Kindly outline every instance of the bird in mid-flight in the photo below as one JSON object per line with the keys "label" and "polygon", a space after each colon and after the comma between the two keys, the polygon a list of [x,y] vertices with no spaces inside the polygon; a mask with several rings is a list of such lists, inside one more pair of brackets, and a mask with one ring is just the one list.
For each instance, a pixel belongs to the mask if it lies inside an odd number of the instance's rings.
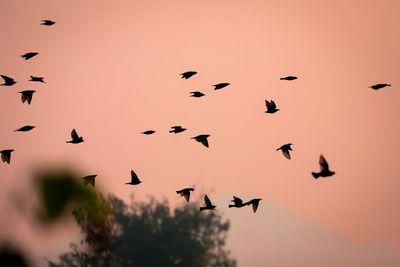
{"label": "bird in mid-flight", "polygon": [[172,126],[171,129],[173,129],[168,132],[172,133],[176,133],[174,134],[182,132],[186,130],[186,128],[182,128],[181,126]]}
{"label": "bird in mid-flight", "polygon": [[10,164],[11,156],[11,152],[15,151],[12,149],[6,149],[8,150],[4,150],[0,151],[1,155],[2,161],[7,163]]}
{"label": "bird in mid-flight", "polygon": [[25,126],[24,126],[14,131],[17,131],[24,132],[28,131],[33,130],[31,129],[35,128],[35,126],[31,126],[27,125]]}
{"label": "bird in mid-flight", "polygon": [[189,93],[191,94],[190,97],[201,97],[205,95],[205,94],[202,93],[198,91],[194,91]]}
{"label": "bird in mid-flight", "polygon": [[378,90],[387,86],[391,86],[391,84],[375,84],[375,85],[368,87],[373,89],[375,90]]}
{"label": "bird in mid-flight", "polygon": [[283,145],[277,149],[276,150],[276,151],[281,150],[282,150],[282,154],[288,159],[292,159],[291,158],[289,150],[292,150],[290,146],[293,144],[289,143],[284,145]]}
{"label": "bird in mid-flight", "polygon": [[95,177],[98,175],[90,175],[80,178],[83,180],[83,184],[86,185],[90,184],[93,187],[95,187]]}
{"label": "bird in mid-flight", "polygon": [[259,198],[255,199],[253,199],[243,204],[246,205],[250,205],[251,203],[252,207],[254,213],[256,212],[259,205],[259,203],[261,199]]}
{"label": "bird in mid-flight", "polygon": [[327,177],[331,176],[335,174],[336,173],[329,170],[329,166],[326,160],[322,154],[321,153],[319,161],[320,169],[320,173],[312,172],[313,177],[316,179],[317,179],[320,177]]}
{"label": "bird in mid-flight", "polygon": [[288,80],[289,81],[293,80],[298,79],[297,77],[293,76],[288,76],[286,77],[280,78],[280,80]]}
{"label": "bird in mid-flight", "polygon": [[39,54],[40,53],[34,52],[29,52],[23,55],[20,56],[25,59],[26,60],[27,60]]}
{"label": "bird in mid-flight", "polygon": [[30,105],[31,101],[32,101],[33,93],[37,92],[34,90],[26,90],[24,91],[19,92],[17,93],[21,93],[21,97],[22,103],[25,103],[26,100],[29,105]]}
{"label": "bird in mid-flight", "polygon": [[149,135],[153,134],[154,133],[156,132],[153,130],[147,130],[149,131],[142,132],[142,134]]}
{"label": "bird in mid-flight", "polygon": [[205,209],[209,210],[213,210],[217,207],[214,205],[213,206],[210,200],[206,194],[204,197],[205,207],[200,207],[200,211],[207,210]]}
{"label": "bird in mid-flight", "polygon": [[131,181],[127,183],[124,184],[137,185],[141,183],[141,182],[136,174],[132,169],[131,172]]}
{"label": "bird in mid-flight", "polygon": [[2,86],[11,86],[15,84],[16,82],[15,83],[14,79],[4,75],[0,75],[3,78],[4,82],[3,84],[0,84]]}
{"label": "bird in mid-flight", "polygon": [[191,77],[196,74],[198,73],[195,71],[189,71],[179,74],[183,76],[180,78],[184,79],[187,79]]}
{"label": "bird in mid-flight", "polygon": [[55,24],[55,22],[51,20],[42,20],[42,21],[41,25],[50,26],[54,24]]}
{"label": "bird in mid-flight", "polygon": [[202,143],[204,146],[209,147],[208,141],[207,138],[211,135],[206,134],[204,135],[199,135],[195,137],[190,138],[193,139],[194,139],[198,142]]}
{"label": "bird in mid-flight", "polygon": [[66,143],[70,143],[77,144],[83,142],[84,142],[83,138],[82,136],[78,136],[78,135],[75,129],[73,129],[71,133],[71,136],[72,140],[70,141],[66,141]]}
{"label": "bird in mid-flight", "polygon": [[193,188],[185,188],[183,189],[175,192],[178,194],[184,197],[187,203],[188,201],[189,203],[190,196],[190,192],[196,190]]}
{"label": "bird in mid-flight", "polygon": [[44,78],[45,77],[41,77],[29,76],[32,78],[28,81],[36,82],[40,82],[45,83]]}
{"label": "bird in mid-flight", "polygon": [[229,83],[221,83],[213,85],[214,86],[214,90],[217,90],[225,87],[231,84]]}
{"label": "bird in mid-flight", "polygon": [[278,109],[276,109],[276,105],[274,101],[272,99],[269,103],[267,100],[265,100],[265,104],[267,108],[267,112],[266,110],[265,113],[271,113],[271,114],[276,112],[280,110]]}
{"label": "bird in mid-flight", "polygon": [[242,199],[239,198],[235,196],[233,196],[233,200],[230,200],[234,203],[233,205],[229,204],[229,208],[236,207],[236,208],[240,208],[244,206],[245,206],[245,205],[242,200]]}

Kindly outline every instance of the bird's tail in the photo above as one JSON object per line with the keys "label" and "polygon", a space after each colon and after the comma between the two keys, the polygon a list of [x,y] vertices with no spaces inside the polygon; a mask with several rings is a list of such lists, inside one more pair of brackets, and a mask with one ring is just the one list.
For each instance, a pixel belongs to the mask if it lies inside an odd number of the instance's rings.
{"label": "bird's tail", "polygon": [[319,177],[319,174],[314,172],[312,172],[313,177],[316,179],[320,178]]}
{"label": "bird's tail", "polygon": [[285,78],[280,78],[280,80],[285,80]]}
{"label": "bird's tail", "polygon": [[200,207],[200,211],[202,211],[207,208],[205,207]]}
{"label": "bird's tail", "polygon": [[72,143],[72,141],[66,141],[66,143]]}

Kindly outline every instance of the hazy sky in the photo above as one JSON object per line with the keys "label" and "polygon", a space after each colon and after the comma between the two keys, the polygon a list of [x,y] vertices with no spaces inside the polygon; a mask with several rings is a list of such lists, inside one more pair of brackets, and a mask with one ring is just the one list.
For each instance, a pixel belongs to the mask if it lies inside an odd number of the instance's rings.
{"label": "hazy sky", "polygon": [[[96,182],[99,188],[127,200],[133,190],[139,200],[148,195],[168,198],[173,203],[183,203],[174,191],[189,186],[196,186],[195,196],[207,192],[211,199],[219,200],[216,206],[226,206],[231,195],[262,198],[258,214],[248,210],[224,210],[225,215],[232,223],[229,245],[240,266],[292,266],[290,260],[303,263],[295,266],[320,266],[321,260],[343,255],[343,261],[326,266],[395,266],[400,252],[399,179],[396,154],[400,146],[399,93],[400,45],[400,3],[396,1],[215,1],[139,1],[123,0],[105,1],[1,0],[0,5],[0,73],[14,78],[18,83],[11,87],[0,87],[0,110],[1,116],[0,149],[15,149],[10,165],[0,164],[0,205],[5,205],[9,192],[30,183],[31,169],[42,164],[69,165],[80,170],[82,175],[98,174]],[[14,225],[1,213],[0,236],[20,235],[18,239],[30,248],[37,238],[30,228],[10,234]],[[310,172],[319,170],[318,159],[322,152],[336,175],[327,179],[314,179]],[[57,238],[51,237],[52,247],[41,246],[37,258],[54,249],[54,242],[68,247],[68,235]],[[36,89],[31,106],[21,103],[19,90]],[[125,185],[133,168],[144,183],[134,189]],[[293,143],[292,161],[287,160],[276,148],[288,142]],[[80,145],[66,144],[73,127],[86,140]],[[274,114],[265,114],[265,99],[274,100],[281,111]],[[200,134],[210,134],[209,149],[189,138]],[[339,248],[315,255],[309,252],[322,244]],[[168,134],[169,126],[181,125],[189,130],[176,135]],[[187,80],[180,79],[179,73],[194,69],[198,74]],[[45,77],[46,84],[28,83],[29,75]],[[23,125],[36,125],[36,129],[26,133],[12,132]],[[41,53],[27,62],[18,56],[31,51]],[[374,91],[367,87],[377,83],[389,83],[393,86]],[[230,86],[214,92],[212,84],[229,81]],[[190,98],[188,92],[197,90],[207,94],[202,98]],[[41,19],[53,19],[57,23],[50,27],[40,26]],[[376,259],[394,259],[384,265],[367,259],[376,255]],[[278,80],[288,74],[300,77],[294,81]],[[255,254],[239,249],[242,244],[259,252]],[[154,135],[146,136],[139,133],[151,129],[158,131]],[[265,255],[281,255],[281,262]],[[280,233],[286,233],[287,243],[283,242]],[[317,256],[316,263],[297,259],[310,260]]]}

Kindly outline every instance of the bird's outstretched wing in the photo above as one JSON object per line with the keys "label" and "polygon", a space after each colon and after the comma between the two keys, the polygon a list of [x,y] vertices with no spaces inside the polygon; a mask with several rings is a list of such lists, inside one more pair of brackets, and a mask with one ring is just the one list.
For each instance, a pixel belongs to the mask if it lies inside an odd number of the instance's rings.
{"label": "bird's outstretched wing", "polygon": [[73,141],[74,140],[79,139],[79,137],[75,129],[73,129],[71,133],[71,137]]}
{"label": "bird's outstretched wing", "polygon": [[210,200],[206,194],[204,197],[204,201],[207,207],[212,206],[212,204]]}
{"label": "bird's outstretched wing", "polygon": [[257,210],[259,203],[260,202],[253,202],[252,204],[253,212],[255,213]]}
{"label": "bird's outstretched wing", "polygon": [[322,171],[330,169],[329,168],[328,164],[326,160],[322,154],[321,153],[319,161],[320,166],[320,170]]}
{"label": "bird's outstretched wing", "polygon": [[33,94],[31,93],[27,95],[25,96],[27,97],[25,97],[28,104],[30,104],[31,103]]}
{"label": "bird's outstretched wing", "polygon": [[275,109],[276,107],[276,105],[274,101],[272,99],[270,103],[272,109]]}
{"label": "bird's outstretched wing", "polygon": [[235,196],[233,196],[233,200],[232,200],[235,204],[236,205],[242,205],[243,203],[242,199],[239,198]]}
{"label": "bird's outstretched wing", "polygon": [[136,182],[139,183],[140,181],[138,177],[134,171],[132,169],[131,172],[131,180],[132,182]]}
{"label": "bird's outstretched wing", "polygon": [[265,104],[268,110],[270,110],[271,109],[271,105],[269,101],[267,100],[265,100]]}
{"label": "bird's outstretched wing", "polygon": [[180,194],[185,197],[186,202],[189,202],[190,196],[190,191],[184,191]]}
{"label": "bird's outstretched wing", "polygon": [[290,153],[289,150],[285,149],[282,149],[282,153],[287,159],[291,159]]}
{"label": "bird's outstretched wing", "polygon": [[1,75],[1,76],[4,80],[5,83],[11,83],[15,80],[14,79],[4,75]]}
{"label": "bird's outstretched wing", "polygon": [[208,141],[207,138],[201,138],[200,142],[201,142],[204,146],[209,147]]}

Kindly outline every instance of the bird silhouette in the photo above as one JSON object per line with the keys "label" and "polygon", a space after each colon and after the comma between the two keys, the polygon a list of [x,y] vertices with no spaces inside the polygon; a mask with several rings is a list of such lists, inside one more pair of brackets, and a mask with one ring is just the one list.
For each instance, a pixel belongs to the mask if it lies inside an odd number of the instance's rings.
{"label": "bird silhouette", "polygon": [[142,134],[149,135],[153,134],[154,133],[156,132],[153,130],[147,130],[149,131],[142,132]]}
{"label": "bird silhouette", "polygon": [[51,20],[42,20],[42,21],[41,25],[50,26],[54,24],[55,24],[55,22]]}
{"label": "bird silhouette", "polygon": [[141,182],[136,174],[132,169],[131,172],[131,182],[126,183],[124,184],[137,185],[141,183]]}
{"label": "bird silhouette", "polygon": [[195,71],[189,71],[179,74],[183,76],[180,78],[184,79],[187,79],[191,77],[196,74],[198,73]]}
{"label": "bird silhouette", "polygon": [[205,95],[205,94],[202,93],[198,91],[194,91],[189,93],[191,94],[190,97],[201,97]]}
{"label": "bird silhouette", "polygon": [[210,200],[206,194],[204,197],[205,207],[200,207],[200,211],[207,210],[213,210],[217,207],[214,205],[213,206]]}
{"label": "bird silhouette", "polygon": [[34,90],[26,90],[24,91],[19,92],[17,93],[21,93],[21,97],[22,103],[25,103],[26,100],[29,105],[30,105],[31,101],[32,101],[33,93],[37,92]]}
{"label": "bird silhouette", "polygon": [[86,185],[90,184],[93,187],[95,187],[95,177],[97,177],[97,175],[90,175],[80,178],[83,180],[83,184]]}
{"label": "bird silhouette", "polygon": [[28,126],[24,126],[14,131],[18,131],[23,132],[29,131],[35,128],[35,126],[31,126],[27,125]]}
{"label": "bird silhouette", "polygon": [[32,78],[28,81],[36,82],[40,82],[45,83],[44,78],[45,77],[41,77],[29,76]]}
{"label": "bird silhouette", "polygon": [[39,54],[40,53],[34,52],[29,52],[23,55],[20,56],[25,59],[26,60],[27,60]]}
{"label": "bird silhouette", "polygon": [[233,196],[233,200],[230,200],[235,203],[232,206],[230,203],[229,208],[236,207],[236,208],[240,208],[244,206],[245,206],[245,205],[242,200],[242,199],[239,198],[235,196]]}
{"label": "bird silhouette", "polygon": [[375,90],[378,90],[387,86],[392,86],[389,84],[375,84],[375,85],[368,87],[373,89]]}
{"label": "bird silhouette", "polygon": [[217,90],[225,87],[231,84],[229,83],[221,83],[213,85],[214,86],[214,90]]}
{"label": "bird silhouette", "polygon": [[276,151],[281,150],[282,150],[282,154],[288,159],[290,160],[291,158],[289,150],[292,150],[290,146],[293,144],[289,143],[284,145],[283,145],[277,149],[276,150]]}
{"label": "bird silhouette", "polygon": [[204,146],[209,147],[208,141],[207,138],[211,135],[206,134],[204,135],[199,135],[195,137],[190,138],[193,139],[194,139],[198,142],[202,143]]}
{"label": "bird silhouette", "polygon": [[10,164],[11,156],[11,152],[15,151],[12,149],[6,149],[8,150],[4,150],[0,151],[1,155],[2,161],[7,163]]}
{"label": "bird silhouette", "polygon": [[83,142],[84,142],[83,137],[81,136],[79,137],[75,129],[73,129],[71,133],[71,136],[72,140],[70,141],[66,141],[66,143],[70,143],[77,144]]}
{"label": "bird silhouette", "polygon": [[182,128],[181,126],[172,126],[171,129],[174,129],[169,131],[171,133],[176,133],[174,134],[182,132],[186,130],[186,128]]}
{"label": "bird silhouette", "polygon": [[274,101],[272,99],[269,103],[266,99],[265,102],[267,108],[267,112],[266,110],[265,113],[271,113],[271,114],[276,112],[280,110],[278,109],[276,109],[276,105]]}
{"label": "bird silhouette", "polygon": [[289,81],[293,80],[298,79],[297,77],[293,76],[288,76],[286,77],[280,78],[280,80],[288,80]]}
{"label": "bird silhouette", "polygon": [[263,200],[259,198],[255,199],[253,199],[243,204],[244,205],[250,205],[251,203],[254,214],[256,212],[259,205],[260,200]]}
{"label": "bird silhouette", "polygon": [[327,177],[331,176],[335,174],[336,173],[329,170],[329,166],[326,160],[322,154],[321,153],[319,161],[320,169],[320,173],[312,172],[313,177],[316,179],[317,179],[320,177]]}
{"label": "bird silhouette", "polygon": [[183,189],[175,192],[178,194],[184,197],[187,203],[188,201],[189,203],[190,196],[190,192],[196,190],[193,188],[185,188]]}
{"label": "bird silhouette", "polygon": [[2,84],[0,84],[0,86],[11,86],[15,84],[16,83],[18,83],[14,81],[14,79],[4,75],[0,75],[4,80],[4,83]]}

